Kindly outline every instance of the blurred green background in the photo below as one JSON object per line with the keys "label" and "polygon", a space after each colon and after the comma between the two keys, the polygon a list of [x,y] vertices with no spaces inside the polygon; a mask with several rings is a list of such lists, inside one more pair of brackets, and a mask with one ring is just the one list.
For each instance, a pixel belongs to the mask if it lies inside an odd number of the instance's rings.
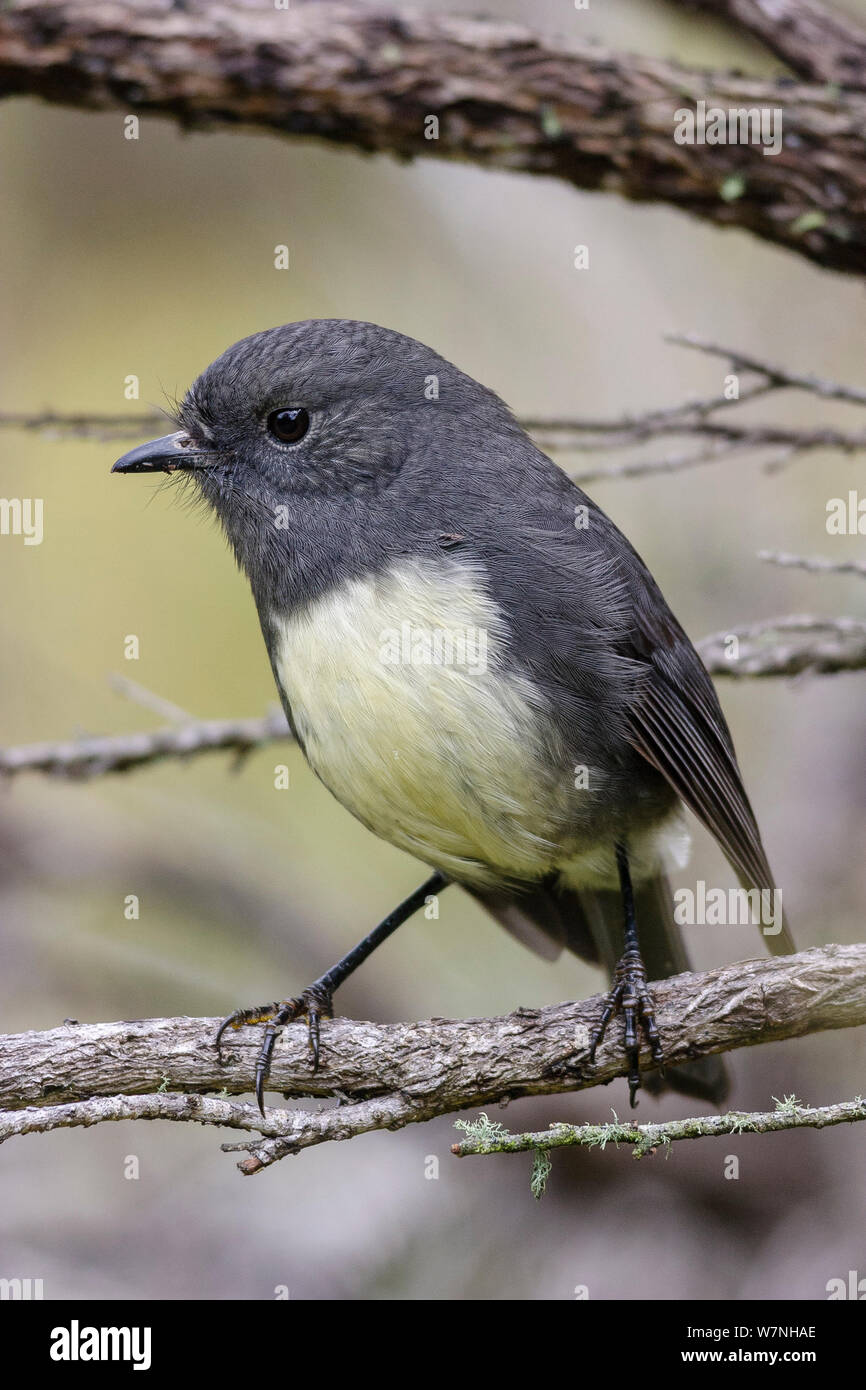
{"label": "blurred green background", "polygon": [[[124,140],[122,115],[86,115],[16,99],[0,105],[0,238],[5,322],[0,409],[135,412],[179,393],[231,341],[274,324],[307,317],[366,318],[420,338],[494,388],[521,414],[612,416],[719,391],[723,365],[662,343],[665,331],[692,330],[799,370],[864,384],[863,286],[734,233],[718,233],[663,207],[638,207],[541,180],[428,161],[411,165],[248,133],[185,135],[166,122],[143,118],[138,142]],[[670,1158],[633,1163],[627,1151],[559,1153],[544,1202],[531,1200],[526,1159],[453,1160],[451,1120],[310,1151],[248,1181],[219,1150],[220,1134],[191,1126],[119,1125],[19,1139],[3,1148],[0,1276],[44,1278],[46,1297],[269,1298],[280,1284],[298,1298],[569,1299],[580,1284],[595,1298],[823,1298],[827,1280],[866,1268],[861,1134],[856,1127],[677,1146]],[[420,881],[424,869],[353,822],[287,746],[258,751],[235,773],[224,754],[74,785],[29,776],[0,788],[3,1031],[49,1027],[60,1021],[223,1012],[305,986]],[[251,599],[213,524],[156,482],[108,476],[121,445],[3,432],[3,496],[44,497],[44,544],[0,540],[3,744],[154,727],[155,718],[111,689],[110,673],[127,675],[196,716],[259,715],[276,699]],[[760,548],[856,556],[857,540],[826,537],[825,501],[858,485],[860,462],[816,453],[771,477],[744,461],[591,489],[642,552],[692,637],[785,612],[863,613],[863,580],[771,569],[755,558]],[[799,946],[861,938],[866,881],[863,675],[790,682],[746,682],[720,691]],[[538,962],[453,889],[442,897],[440,921],[409,923],[338,996],[339,1012],[379,1019],[496,1013],[597,991],[601,976],[573,959]],[[759,49],[704,20],[636,1],[581,13],[549,0],[532,8],[534,27],[691,62],[774,74],[780,68]],[[734,1057],[736,1108],[765,1108],[787,1093],[818,1105],[858,1094],[866,1058],[862,1031],[751,1050]],[[628,1107],[624,1082],[607,1090],[515,1104],[502,1118],[513,1127],[542,1127],[555,1118],[604,1120]],[[759,953],[752,931],[708,932],[689,938],[696,966]],[[785,397],[748,408],[753,417],[814,423],[835,418],[829,405]],[[729,879],[714,846],[698,833],[688,877]],[[643,1099],[640,1119],[691,1113],[694,1102]],[[573,270],[575,243],[590,245],[591,270]],[[274,790],[274,764],[290,764],[291,788]],[[274,270],[274,246],[289,244],[291,270]],[[124,378],[137,374],[142,400],[124,401]],[[124,661],[124,637],[140,637],[140,660]],[[124,920],[124,897],[140,896],[140,920]],[[726,1155],[740,1156],[740,1179],[724,1179]],[[140,1158],[139,1180],[123,1177],[128,1154]],[[440,1157],[439,1178],[425,1179],[425,1156]],[[497,4],[497,13],[525,17],[525,6]]]}

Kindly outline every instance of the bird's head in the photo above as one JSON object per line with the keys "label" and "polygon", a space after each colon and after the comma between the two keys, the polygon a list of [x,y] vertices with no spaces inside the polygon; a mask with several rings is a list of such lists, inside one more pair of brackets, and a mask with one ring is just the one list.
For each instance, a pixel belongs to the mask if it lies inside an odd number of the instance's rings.
{"label": "bird's head", "polygon": [[370,545],[379,527],[398,535],[405,514],[423,511],[443,478],[455,470],[471,477],[473,456],[488,459],[491,433],[514,428],[512,417],[496,396],[416,340],[367,322],[315,320],[275,327],[242,340],[225,351],[196,379],[177,412],[178,431],[132,449],[113,465],[116,472],[178,473],[193,481],[220,520],[240,560],[256,584],[263,566],[270,571],[340,548],[346,551],[360,527]]}

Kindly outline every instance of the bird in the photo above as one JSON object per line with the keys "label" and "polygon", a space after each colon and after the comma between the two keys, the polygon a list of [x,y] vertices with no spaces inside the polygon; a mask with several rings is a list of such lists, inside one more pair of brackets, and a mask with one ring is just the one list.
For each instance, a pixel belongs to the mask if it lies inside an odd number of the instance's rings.
{"label": "bird", "polygon": [[[231,345],[195,379],[172,419],[174,431],[124,453],[111,471],[180,474],[214,513],[251,588],[276,685],[293,735],[313,771],[342,805],[375,834],[423,862],[433,875],[301,995],[235,1011],[220,1025],[216,1046],[229,1028],[264,1023],[254,1087],[260,1110],[276,1038],[285,1024],[305,1017],[314,1071],[336,989],[397,927],[449,884],[458,885],[488,909],[507,931],[548,959],[566,949],[606,968],[611,981],[585,1059],[590,1065],[611,1018],[623,1015],[623,1059],[632,1107],[641,1084],[720,1102],[729,1082],[720,1058],[705,1057],[666,1067],[650,983],[690,969],[666,874],[687,861],[689,839],[685,807],[712,833],[746,891],[777,891],[725,720],[710,677],[643,560],[608,515],[535,445],[499,396],[415,339],[373,323],[321,318],[267,328]],[[785,919],[765,937],[776,954],[795,950]],[[642,1076],[638,1057],[645,1036],[652,1063]]]}

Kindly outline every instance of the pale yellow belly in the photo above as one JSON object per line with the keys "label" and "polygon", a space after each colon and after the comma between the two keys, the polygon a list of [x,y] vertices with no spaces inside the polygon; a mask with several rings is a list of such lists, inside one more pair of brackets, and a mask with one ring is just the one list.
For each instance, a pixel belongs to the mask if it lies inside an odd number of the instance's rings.
{"label": "pale yellow belly", "polygon": [[438,564],[409,560],[384,575],[343,586],[296,615],[272,618],[277,636],[274,665],[310,765],[339,800],[377,834],[457,879],[478,884],[537,876],[551,870],[562,851],[557,839],[568,813],[569,782],[551,762],[551,732],[538,696],[528,679],[503,671],[501,656],[508,633],[476,570],[447,558]]}

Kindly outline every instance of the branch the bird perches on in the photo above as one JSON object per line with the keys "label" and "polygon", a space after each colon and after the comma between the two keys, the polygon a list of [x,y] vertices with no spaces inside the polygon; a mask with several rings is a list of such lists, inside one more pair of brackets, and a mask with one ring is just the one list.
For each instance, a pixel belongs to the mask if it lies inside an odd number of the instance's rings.
{"label": "branch the bird perches on", "polygon": [[[253,1029],[233,1036],[226,1067],[219,1067],[212,1043],[218,1020],[168,1019],[93,1025],[68,1024],[52,1031],[0,1038],[0,1141],[15,1135],[136,1118],[190,1121],[248,1131],[258,1138],[224,1148],[249,1151],[238,1167],[249,1175],[304,1147],[525,1096],[578,1090],[608,1082],[624,1070],[616,1028],[600,1047],[595,1068],[584,1056],[601,998],[491,1019],[382,1025],[338,1019],[326,1024],[322,1070],[311,1077],[304,1023],[287,1027],[274,1056],[270,1087],[290,1097],[335,1098],[329,1110],[270,1109],[264,1120],[254,1106],[230,1098],[249,1090],[259,1038]],[[866,1022],[866,945],[825,947],[790,957],[742,962],[700,975],[685,975],[652,985],[669,1062]],[[681,458],[640,461],[603,472],[606,478],[670,471],[768,445],[783,448],[786,458],[826,447],[853,454],[866,447],[863,431],[797,430],[730,425],[730,407],[780,389],[794,389],[856,406],[866,404],[866,391],[799,374],[690,335],[676,342],[728,360],[731,370],[754,378],[734,399],[719,395],[617,420],[524,421],[537,436],[551,435],[552,448],[615,448],[675,434],[710,436],[708,447]],[[68,778],[89,778],[220,749],[243,755],[291,736],[282,710],[258,719],[194,720],[126,680],[124,692],[170,721],[157,730],[0,749],[0,778],[30,771]],[[866,623],[858,619],[790,615],[708,636],[697,646],[710,673],[732,677],[769,677],[866,669]],[[759,1132],[866,1118],[865,1107],[856,1102],[815,1111],[687,1121],[659,1140],[751,1128]],[[154,418],[50,414],[37,416],[0,414],[0,425],[103,438],[151,426]],[[860,562],[762,552],[764,561],[825,573],[862,573]],[[619,1139],[647,1149],[646,1126],[622,1126],[637,1139]],[[549,1147],[582,1142],[559,1132]],[[524,1147],[541,1148],[549,1136],[530,1136]],[[724,410],[726,424],[709,418]]]}
{"label": "branch the bird perches on", "polygon": [[[92,1024],[67,1023],[52,1030],[0,1037],[0,1142],[13,1136],[128,1119],[163,1119],[227,1127],[257,1136],[222,1148],[246,1153],[238,1168],[247,1176],[307,1147],[383,1129],[394,1130],[446,1114],[532,1096],[572,1092],[606,1083],[625,1073],[619,1028],[611,1028],[591,1066],[587,1057],[588,1039],[602,1007],[601,995],[585,1001],[517,1011],[499,1018],[381,1024],[337,1018],[323,1025],[321,1068],[312,1075],[305,1022],[286,1027],[274,1053],[269,1088],[291,1099],[333,1100],[329,1107],[268,1108],[264,1117],[249,1103],[231,1098],[249,1091],[261,1034],[254,1027],[231,1035],[221,1066],[213,1043],[218,1020],[183,1018]],[[670,1064],[732,1049],[866,1023],[866,943],[812,949],[793,956],[747,960],[698,974],[688,973],[651,985],[666,1058]],[[641,1064],[651,1069],[649,1049],[642,1048]]]}

